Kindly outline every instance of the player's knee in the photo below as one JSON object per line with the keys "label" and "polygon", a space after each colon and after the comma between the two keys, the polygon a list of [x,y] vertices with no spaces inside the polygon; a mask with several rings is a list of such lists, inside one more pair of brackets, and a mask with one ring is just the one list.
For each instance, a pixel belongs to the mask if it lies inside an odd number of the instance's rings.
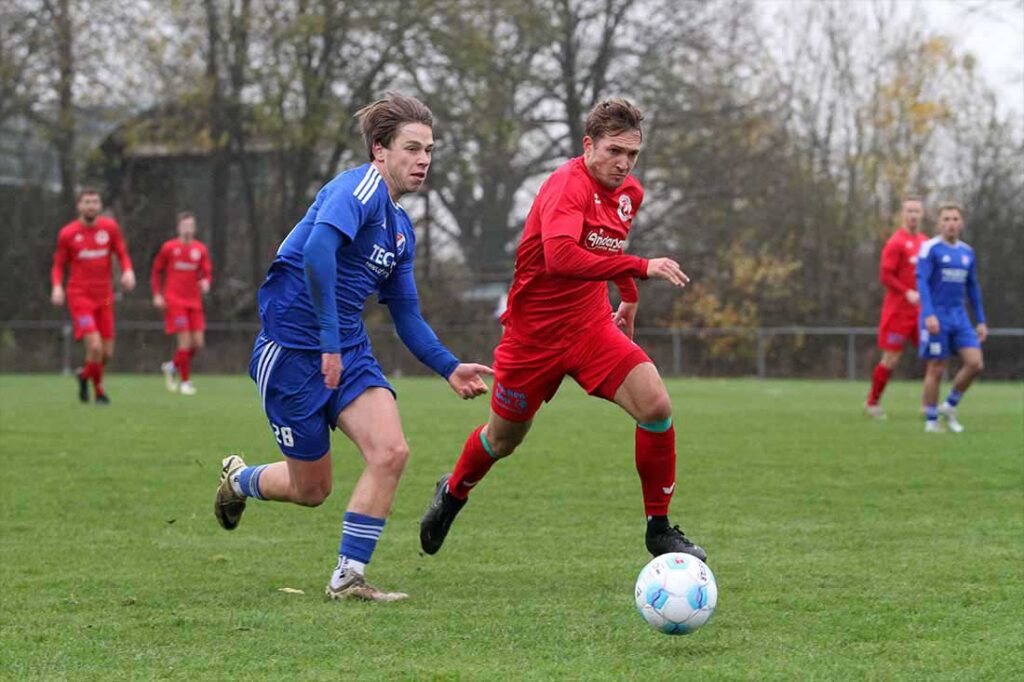
{"label": "player's knee", "polygon": [[649,400],[640,406],[640,413],[638,416],[638,421],[644,423],[665,421],[672,417],[672,405],[671,400],[666,391],[662,390]]}
{"label": "player's knee", "polygon": [[295,491],[295,502],[303,506],[312,507],[316,507],[321,505],[328,498],[332,491],[332,483],[329,479],[322,481],[312,481],[308,483],[299,485]]}
{"label": "player's knee", "polygon": [[383,472],[393,476],[400,476],[404,469],[409,457],[409,448],[407,444],[403,439],[380,448],[374,455],[371,461],[371,466]]}
{"label": "player's knee", "polygon": [[980,356],[971,359],[965,363],[969,371],[970,371],[974,374],[978,374],[982,372],[984,368],[984,362],[982,357]]}
{"label": "player's knee", "polygon": [[486,442],[488,446],[488,452],[494,459],[499,459],[510,456],[522,441],[525,434],[521,436],[518,434],[509,434],[505,435],[497,434],[486,436]]}

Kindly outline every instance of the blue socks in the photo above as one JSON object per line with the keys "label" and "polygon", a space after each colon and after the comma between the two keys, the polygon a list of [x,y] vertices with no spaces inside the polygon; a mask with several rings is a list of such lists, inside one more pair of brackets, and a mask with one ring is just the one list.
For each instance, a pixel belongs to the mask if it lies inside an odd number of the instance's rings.
{"label": "blue socks", "polygon": [[365,515],[354,512],[346,512],[344,516],[343,531],[339,549],[339,569],[351,568],[362,574],[365,569],[365,565],[369,563],[385,524],[385,519]]}
{"label": "blue socks", "polygon": [[937,421],[938,417],[938,409],[936,405],[925,405],[925,415],[927,421]]}
{"label": "blue socks", "polygon": [[263,471],[268,465],[253,466],[246,467],[236,475],[236,479],[232,481],[233,486],[240,494],[257,499],[263,499],[259,489],[259,480]]}
{"label": "blue socks", "polygon": [[955,389],[951,389],[945,401],[951,406],[956,407],[963,397],[963,393]]}

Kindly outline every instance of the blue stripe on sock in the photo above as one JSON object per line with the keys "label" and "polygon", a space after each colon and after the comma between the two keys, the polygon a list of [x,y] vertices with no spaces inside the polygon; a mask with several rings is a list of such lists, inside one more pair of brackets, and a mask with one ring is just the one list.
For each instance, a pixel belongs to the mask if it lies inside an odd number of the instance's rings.
{"label": "blue stripe on sock", "polygon": [[955,389],[951,389],[946,400],[951,406],[956,407],[963,397],[963,393]]}
{"label": "blue stripe on sock", "polygon": [[339,555],[367,564],[369,563],[386,520],[353,512],[346,512],[344,516],[343,530],[339,550]]}
{"label": "blue stripe on sock", "polygon": [[259,479],[263,471],[268,465],[260,465],[253,467],[247,467],[242,470],[239,475],[239,486],[243,494],[249,497],[262,500],[263,499],[259,487]]}
{"label": "blue stripe on sock", "polygon": [[651,422],[637,423],[637,426],[642,429],[650,432],[661,433],[668,431],[672,425],[672,417],[669,417],[663,420]]}
{"label": "blue stripe on sock", "polygon": [[937,406],[933,405],[927,405],[925,408],[925,413],[927,421],[934,421],[938,419],[938,410]]}

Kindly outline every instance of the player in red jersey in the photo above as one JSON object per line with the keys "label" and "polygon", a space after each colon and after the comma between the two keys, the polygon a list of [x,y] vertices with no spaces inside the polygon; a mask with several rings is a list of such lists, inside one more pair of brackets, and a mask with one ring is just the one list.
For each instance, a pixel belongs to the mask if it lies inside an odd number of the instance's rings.
{"label": "player in red jersey", "polygon": [[154,307],[164,311],[165,334],[177,336],[177,350],[172,360],[162,364],[168,390],[186,395],[194,395],[196,391],[191,382],[191,361],[204,344],[205,320],[201,297],[210,290],[212,267],[208,252],[204,244],[195,239],[196,225],[194,214],[182,211],[177,217],[178,238],[169,240],[163,244],[154,261],[151,274],[151,283]]}
{"label": "player in red jersey", "polygon": [[923,202],[917,197],[906,197],[902,203],[902,224],[885,244],[881,256],[880,279],[886,290],[878,330],[878,346],[883,355],[873,371],[871,388],[865,406],[865,413],[876,419],[885,419],[885,413],[879,402],[886,385],[908,342],[916,348],[918,344],[918,317],[920,310],[920,298],[916,288],[916,262],[921,246],[928,238],[919,230],[923,219]]}
{"label": "player in red jersey", "polygon": [[[114,349],[114,330],[112,272],[112,254],[117,256],[122,271],[120,284],[128,292],[135,287],[135,277],[122,233],[116,221],[100,214],[103,207],[99,192],[93,189],[83,189],[78,196],[77,204],[78,218],[64,226],[59,233],[51,271],[51,302],[56,306],[67,304],[73,324],[75,339],[85,341],[85,363],[79,374],[79,400],[88,402],[88,381],[93,380],[96,404],[110,404],[103,387],[103,372],[105,364],[112,358]],[[70,267],[66,293],[63,285],[65,265]]]}
{"label": "player in red jersey", "polygon": [[[511,454],[525,437],[541,404],[554,396],[565,375],[571,376],[590,394],[618,403],[636,422],[635,453],[647,519],[646,548],[654,555],[683,551],[705,560],[707,554],[668,522],[668,509],[675,487],[676,452],[671,400],[653,362],[632,339],[638,296],[634,278],[659,277],[681,288],[690,280],[672,258],[645,259],[623,253],[630,227],[644,194],[639,182],[630,174],[641,149],[641,112],[626,100],[614,99],[596,104],[585,122],[584,154],[565,163],[548,178],[534,200],[517,253],[513,283],[508,296],[508,309],[502,317],[504,332],[494,358],[495,381],[489,420],[470,434],[452,474],[441,476],[432,502],[421,522],[421,546],[428,555],[437,552],[469,493],[496,461]],[[613,316],[606,281],[616,283],[622,302]]]}

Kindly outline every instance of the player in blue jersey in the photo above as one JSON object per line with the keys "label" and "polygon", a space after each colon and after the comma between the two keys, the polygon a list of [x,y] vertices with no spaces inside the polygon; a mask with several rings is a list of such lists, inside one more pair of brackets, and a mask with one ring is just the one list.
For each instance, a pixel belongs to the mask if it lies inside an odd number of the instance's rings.
{"label": "player in blue jersey", "polygon": [[237,527],[247,499],[287,501],[306,506],[319,506],[331,492],[332,478],[329,431],[339,427],[355,444],[367,463],[354,489],[345,514],[337,565],[326,588],[327,597],[393,601],[407,597],[404,593],[380,591],[365,582],[364,573],[385,524],[408,454],[393,391],[372,351],[362,319],[364,302],[373,292],[387,305],[398,335],[419,360],[446,379],[455,393],[468,400],[489,390],[479,375],[493,373],[487,366],[461,363],[440,341],[421,316],[413,274],[414,230],[397,198],[422,188],[431,160],[433,144],[431,111],[416,99],[392,93],[357,113],[371,162],[339,174],[319,191],[311,207],[283,242],[257,297],[263,327],[256,341],[250,365],[270,427],[286,461],[248,467],[237,454],[225,457],[215,501],[215,516],[227,531]]}
{"label": "player in blue jersey", "polygon": [[[984,367],[981,345],[986,339],[987,331],[981,293],[977,278],[975,255],[972,248],[959,240],[963,222],[963,209],[956,203],[946,203],[939,208],[938,236],[923,244],[917,261],[917,283],[921,301],[919,354],[926,362],[923,397],[927,432],[938,432],[942,430],[938,420],[941,414],[951,431],[958,433],[964,430],[957,418],[957,407],[964,393]],[[962,366],[953,379],[952,389],[942,405],[937,405],[941,380],[945,370],[946,358],[955,351],[961,359]],[[976,328],[972,327],[965,305],[965,295],[970,300],[977,323]]]}

